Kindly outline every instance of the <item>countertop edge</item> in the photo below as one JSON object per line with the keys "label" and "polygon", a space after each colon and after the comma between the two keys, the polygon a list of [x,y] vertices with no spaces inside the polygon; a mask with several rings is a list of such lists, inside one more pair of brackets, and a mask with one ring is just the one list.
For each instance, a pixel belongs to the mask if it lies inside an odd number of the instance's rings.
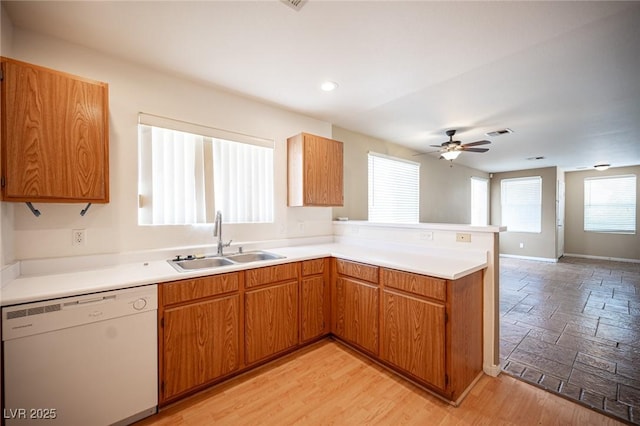
{"label": "countertop edge", "polygon": [[488,263],[485,251],[483,260],[480,253],[464,253],[460,258],[440,257],[428,252],[424,253],[406,252],[387,252],[380,250],[334,243],[311,246],[294,246],[269,249],[267,250],[287,257],[282,259],[268,260],[186,272],[178,272],[165,260],[158,260],[147,262],[138,262],[91,270],[36,276],[18,277],[2,289],[0,306],[8,306],[39,301],[148,285],[186,279],[190,279],[288,263],[320,258],[333,257],[450,280],[455,280],[487,267]]}

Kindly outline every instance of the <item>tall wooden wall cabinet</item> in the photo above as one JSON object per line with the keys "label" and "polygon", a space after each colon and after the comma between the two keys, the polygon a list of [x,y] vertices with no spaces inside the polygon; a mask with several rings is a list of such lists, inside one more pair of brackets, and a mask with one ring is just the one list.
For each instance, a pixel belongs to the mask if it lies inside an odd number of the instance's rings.
{"label": "tall wooden wall cabinet", "polygon": [[344,205],[343,196],[343,142],[305,133],[302,133],[287,139],[288,147],[288,206],[340,206]]}
{"label": "tall wooden wall cabinet", "polygon": [[2,200],[21,202],[86,202],[105,203],[109,202],[108,105],[108,84],[102,83],[7,58],[0,58],[2,69],[1,96],[1,174]]}

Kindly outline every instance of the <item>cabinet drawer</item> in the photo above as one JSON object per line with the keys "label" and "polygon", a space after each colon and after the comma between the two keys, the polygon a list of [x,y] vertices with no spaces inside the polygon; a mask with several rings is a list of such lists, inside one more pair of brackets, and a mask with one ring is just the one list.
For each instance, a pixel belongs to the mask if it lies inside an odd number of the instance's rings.
{"label": "cabinet drawer", "polygon": [[371,265],[338,259],[336,259],[336,270],[338,274],[349,276],[373,283],[378,283],[378,276],[379,268]]}
{"label": "cabinet drawer", "polygon": [[302,275],[305,276],[318,274],[322,274],[324,271],[325,258],[320,259],[308,260],[302,262]]}
{"label": "cabinet drawer", "polygon": [[251,288],[265,284],[274,283],[287,280],[297,279],[298,275],[298,265],[300,264],[296,262],[268,267],[259,268],[248,270],[246,272],[245,288]]}
{"label": "cabinet drawer", "polygon": [[385,287],[399,289],[411,293],[435,299],[442,301],[446,301],[446,280],[431,277],[417,274],[394,270],[382,269],[382,281]]}
{"label": "cabinet drawer", "polygon": [[168,305],[193,300],[209,297],[234,291],[238,291],[239,287],[239,278],[238,273],[231,273],[227,274],[217,275],[188,280],[184,280],[163,284],[163,304]]}

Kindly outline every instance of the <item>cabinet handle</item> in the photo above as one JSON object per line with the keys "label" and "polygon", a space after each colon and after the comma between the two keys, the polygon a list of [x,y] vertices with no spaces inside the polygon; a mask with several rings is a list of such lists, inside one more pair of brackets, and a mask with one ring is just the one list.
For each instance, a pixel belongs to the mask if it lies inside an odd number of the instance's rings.
{"label": "cabinet handle", "polygon": [[39,217],[41,214],[41,212],[33,206],[31,202],[27,202],[26,204],[27,206],[34,215],[34,216]]}

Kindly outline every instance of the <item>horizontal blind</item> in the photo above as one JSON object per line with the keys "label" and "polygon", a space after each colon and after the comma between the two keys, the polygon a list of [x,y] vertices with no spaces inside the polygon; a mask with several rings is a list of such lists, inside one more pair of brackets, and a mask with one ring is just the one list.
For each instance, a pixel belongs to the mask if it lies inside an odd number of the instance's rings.
{"label": "horizontal blind", "polygon": [[507,232],[520,232],[541,233],[541,195],[542,191],[541,184],[542,178],[538,176],[512,179],[505,179],[501,181],[501,191],[502,225],[507,227]]}
{"label": "horizontal blind", "polygon": [[369,153],[368,158],[368,220],[372,222],[393,223],[419,223],[419,163],[413,162],[407,160],[389,157],[374,153]]}
{"label": "horizontal blind", "polygon": [[591,178],[585,178],[584,183],[584,231],[620,233],[635,233],[636,229],[636,183],[637,179],[635,175],[618,176]]}

